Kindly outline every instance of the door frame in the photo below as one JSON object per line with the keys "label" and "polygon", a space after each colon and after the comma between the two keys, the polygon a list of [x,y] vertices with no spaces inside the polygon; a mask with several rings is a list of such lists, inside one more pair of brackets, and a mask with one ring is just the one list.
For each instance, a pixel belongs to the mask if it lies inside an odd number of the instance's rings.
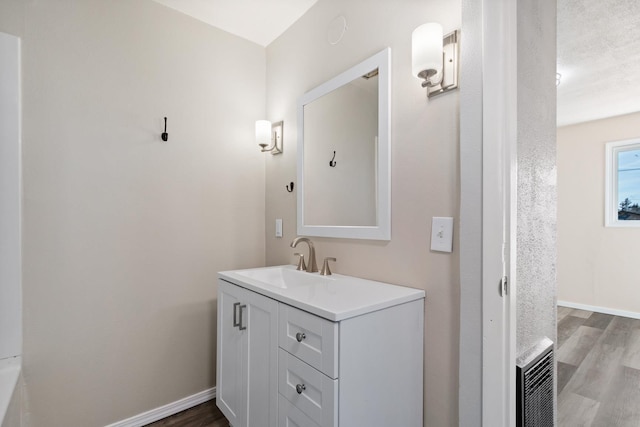
{"label": "door frame", "polygon": [[[459,426],[464,427],[477,427],[480,419],[485,427],[510,427],[515,425],[516,278],[517,158],[517,0],[462,0],[460,143],[461,173],[460,248],[461,305]],[[501,279],[506,276],[508,281],[508,293],[500,296]]]}
{"label": "door frame", "polygon": [[21,87],[22,83],[21,72],[21,38],[0,31],[0,234],[2,238],[0,242],[0,289],[0,313],[2,313],[0,324],[0,360],[16,358],[22,356],[23,327],[22,314],[22,163],[22,104]]}
{"label": "door frame", "polygon": [[516,265],[517,197],[517,2],[512,0],[483,0],[482,29],[482,181],[482,330],[482,356],[483,360],[482,381],[482,412],[483,426],[507,427],[515,426],[516,390],[515,366],[516,356],[516,296],[517,288]]}

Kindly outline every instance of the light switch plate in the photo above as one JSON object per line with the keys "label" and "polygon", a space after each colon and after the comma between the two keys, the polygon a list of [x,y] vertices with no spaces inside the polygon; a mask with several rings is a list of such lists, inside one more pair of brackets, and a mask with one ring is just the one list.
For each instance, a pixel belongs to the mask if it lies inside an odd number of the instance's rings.
{"label": "light switch plate", "polygon": [[431,245],[431,250],[442,252],[452,252],[453,232],[453,218],[449,217],[433,217],[432,220]]}
{"label": "light switch plate", "polygon": [[275,237],[279,238],[283,237],[282,220],[283,219],[276,219],[275,224]]}

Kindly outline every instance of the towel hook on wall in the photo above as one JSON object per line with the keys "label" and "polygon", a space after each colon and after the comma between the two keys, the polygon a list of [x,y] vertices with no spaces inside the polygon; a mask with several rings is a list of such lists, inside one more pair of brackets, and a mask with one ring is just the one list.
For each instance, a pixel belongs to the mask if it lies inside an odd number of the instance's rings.
{"label": "towel hook on wall", "polygon": [[293,193],[294,187],[294,183],[292,182],[290,182],[290,184],[286,186],[286,190],[291,193],[292,191]]}
{"label": "towel hook on wall", "polygon": [[164,131],[161,136],[162,140],[164,141],[168,141],[167,124],[167,117],[164,117]]}
{"label": "towel hook on wall", "polygon": [[337,163],[338,162],[334,161],[336,156],[336,152],[334,149],[333,153],[333,157],[330,161],[329,163],[330,167],[335,167]]}

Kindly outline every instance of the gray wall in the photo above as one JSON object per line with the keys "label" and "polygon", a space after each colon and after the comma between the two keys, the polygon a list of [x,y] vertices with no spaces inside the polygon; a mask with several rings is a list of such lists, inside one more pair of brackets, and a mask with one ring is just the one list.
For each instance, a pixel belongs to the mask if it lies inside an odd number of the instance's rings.
{"label": "gray wall", "polygon": [[[265,49],[148,0],[103,1],[99,0],[31,1],[0,0],[0,30],[21,34],[23,52],[23,211],[24,375],[28,422],[34,427],[81,427],[107,425],[207,389],[215,385],[216,271],[264,265],[264,156],[255,145],[254,121],[265,116],[265,83]],[[168,116],[169,142],[160,141],[164,116]]]}
{"label": "gray wall", "polygon": [[20,37],[22,36],[24,31],[25,9],[25,0],[0,0],[0,31]]}
{"label": "gray wall", "polygon": [[[296,105],[298,98],[306,92],[387,47],[391,47],[392,218],[391,242],[314,238],[318,257],[334,256],[339,260],[331,268],[336,272],[424,289],[427,295],[425,306],[425,361],[424,368],[425,400],[425,426],[453,426],[458,424],[459,291],[458,278],[458,244],[452,254],[430,252],[431,216],[458,216],[458,97],[458,91],[428,100],[419,80],[411,73],[411,33],[417,26],[430,21],[442,22],[446,32],[460,28],[460,2],[445,0],[412,1],[392,0],[365,2],[358,0],[319,0],[312,9],[267,48],[267,102],[268,118],[273,121],[284,120],[284,154],[267,157],[266,228],[266,257],[269,265],[294,263],[294,256],[289,244],[296,235],[296,193],[287,193],[284,186],[296,177]],[[348,18],[348,29],[340,43],[331,46],[327,41],[327,29],[330,22],[341,13]],[[276,217],[284,220],[284,238],[274,238],[273,225]]]}
{"label": "gray wall", "polygon": [[612,310],[628,313],[629,317],[640,316],[640,288],[638,284],[637,243],[640,239],[640,227],[621,228],[605,226],[603,203],[605,199],[605,150],[608,142],[640,138],[640,112],[562,127],[557,130],[558,146],[558,301],[599,307],[603,310]]}
{"label": "gray wall", "polygon": [[16,36],[0,32],[0,360],[21,355],[22,349],[21,256],[21,180],[20,109],[20,39]]}

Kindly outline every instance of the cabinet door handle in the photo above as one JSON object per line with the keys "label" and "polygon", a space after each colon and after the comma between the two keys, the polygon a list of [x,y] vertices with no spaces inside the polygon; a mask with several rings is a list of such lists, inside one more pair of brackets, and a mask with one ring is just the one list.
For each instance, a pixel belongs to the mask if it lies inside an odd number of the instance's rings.
{"label": "cabinet door handle", "polygon": [[243,309],[246,308],[246,305],[240,305],[239,310],[239,320],[238,324],[239,330],[246,330],[247,328],[245,325],[244,327],[242,326],[243,320]]}
{"label": "cabinet door handle", "polygon": [[302,342],[306,337],[305,333],[299,332],[297,333],[296,334],[296,339],[298,342]]}
{"label": "cabinet door handle", "polygon": [[238,302],[233,304],[233,327],[238,327],[240,324],[237,319],[237,310],[241,303]]}
{"label": "cabinet door handle", "polygon": [[298,394],[302,394],[303,391],[306,390],[306,385],[304,384],[297,384],[296,387],[296,391]]}

